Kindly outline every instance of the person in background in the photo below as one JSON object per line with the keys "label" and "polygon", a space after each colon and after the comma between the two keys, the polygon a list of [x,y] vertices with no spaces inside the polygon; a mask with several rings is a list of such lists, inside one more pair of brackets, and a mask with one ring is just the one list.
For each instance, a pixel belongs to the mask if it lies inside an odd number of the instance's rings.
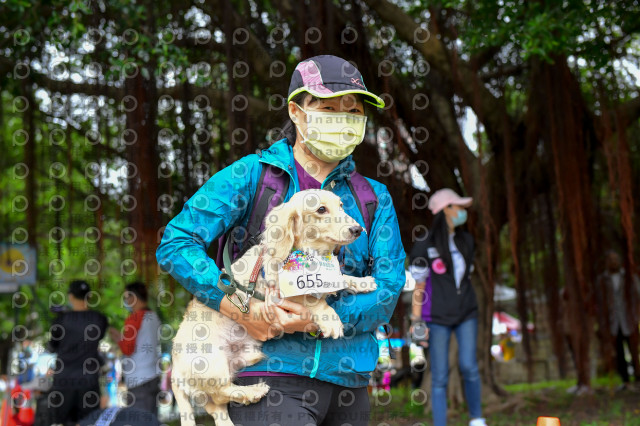
{"label": "person in background", "polygon": [[113,327],[109,331],[110,336],[119,346],[124,356],[122,367],[125,383],[128,389],[128,397],[127,406],[145,410],[157,415],[157,398],[160,383],[158,330],[161,325],[158,315],[147,306],[148,294],[146,285],[139,281],[126,285],[123,300],[124,306],[130,313],[126,320],[122,333]]}
{"label": "person in background", "polygon": [[86,300],[91,288],[85,280],[75,280],[70,283],[68,291],[68,300],[70,311],[61,312],[54,321],[50,329],[51,338],[47,346],[48,351],[57,354],[57,358],[53,376],[53,384],[47,400],[47,408],[53,424],[75,422],[99,407],[100,401],[99,377],[102,360],[98,352],[99,342],[105,335],[108,325],[107,318],[102,314],[89,308]]}
{"label": "person in background", "polygon": [[620,256],[614,251],[608,251],[605,260],[605,271],[597,278],[597,288],[599,295],[599,300],[597,304],[600,322],[600,326],[605,334],[608,330],[610,339],[615,348],[616,356],[616,367],[623,382],[618,390],[627,390],[630,382],[629,369],[629,364],[626,359],[624,345],[626,344],[631,356],[636,384],[640,383],[640,367],[638,349],[639,338],[638,323],[638,305],[640,301],[640,280],[636,274],[631,277],[632,284],[629,292],[625,288],[626,273],[622,266]]}
{"label": "person in background", "polygon": [[428,206],[434,216],[433,224],[426,238],[416,243],[410,254],[410,270],[417,283],[412,305],[411,326],[412,334],[427,335],[431,363],[432,385],[432,412],[435,426],[442,426],[447,424],[447,391],[449,368],[449,347],[451,334],[455,333],[459,348],[459,367],[463,378],[465,394],[471,417],[470,426],[486,426],[485,419],[481,417],[481,382],[476,358],[478,327],[478,306],[476,296],[470,280],[474,258],[474,239],[469,233],[460,229],[467,219],[466,207],[471,206],[472,198],[463,198],[450,189],[441,189],[431,196]]}

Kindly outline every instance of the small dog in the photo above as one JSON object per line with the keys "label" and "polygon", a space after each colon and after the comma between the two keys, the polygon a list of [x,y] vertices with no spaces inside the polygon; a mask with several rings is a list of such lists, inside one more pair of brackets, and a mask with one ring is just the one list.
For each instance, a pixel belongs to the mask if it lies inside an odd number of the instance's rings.
{"label": "small dog", "polygon": [[[181,415],[181,426],[195,426],[194,414],[190,399],[198,406],[203,407],[214,419],[217,426],[232,426],[226,406],[231,401],[244,404],[255,403],[267,394],[269,387],[263,382],[248,386],[240,386],[233,383],[236,371],[261,360],[264,356],[260,349],[262,343],[248,335],[246,329],[231,319],[208,307],[194,298],[188,305],[182,322],[174,338],[172,387]],[[260,243],[249,250],[231,265],[234,279],[245,286],[262,252],[265,277],[258,276],[255,290],[263,294],[268,287],[277,289],[279,269],[294,247],[306,253],[314,253],[325,256],[337,252],[341,246],[349,244],[359,237],[363,229],[357,222],[343,211],[341,199],[331,192],[324,190],[307,190],[296,193],[288,202],[273,209],[266,218],[265,229]],[[343,336],[343,325],[335,311],[325,302],[328,292],[317,296],[309,295],[292,296],[288,300],[303,304],[310,310],[312,319],[319,327],[324,337],[339,338]],[[341,286],[355,292],[370,292],[378,287],[372,277],[357,278],[343,275],[338,278],[343,281]],[[243,300],[247,296],[240,291]],[[209,348],[206,352],[200,348]]]}

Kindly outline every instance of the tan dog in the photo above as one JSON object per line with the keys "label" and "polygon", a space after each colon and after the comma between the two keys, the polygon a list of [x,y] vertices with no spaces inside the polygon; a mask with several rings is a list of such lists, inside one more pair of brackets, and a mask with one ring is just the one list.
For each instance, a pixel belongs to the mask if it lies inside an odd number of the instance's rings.
{"label": "tan dog", "polygon": [[[208,307],[194,298],[189,304],[174,339],[172,387],[181,415],[182,426],[195,426],[194,414],[190,399],[198,406],[203,407],[214,419],[217,426],[233,426],[228,414],[227,405],[230,401],[245,404],[255,403],[267,394],[269,387],[264,383],[247,386],[236,385],[232,382],[238,370],[256,363],[264,357],[261,351],[261,342],[248,335],[246,329],[231,319]],[[343,211],[341,199],[331,192],[323,190],[305,190],[297,193],[286,203],[274,208],[267,217],[261,243],[248,250],[246,254],[234,262],[231,268],[236,281],[245,286],[262,251],[265,277],[258,276],[256,290],[264,295],[265,288],[278,286],[278,269],[294,247],[308,253],[331,254],[341,246],[349,244],[359,237],[363,229],[357,222]],[[326,293],[319,298],[310,295],[296,296],[288,299],[305,305],[310,310],[313,322],[317,324],[325,337],[339,338],[343,336],[343,325],[335,311],[325,302]],[[343,276],[345,287],[355,292],[368,292],[377,289],[375,281],[371,276],[362,278]],[[247,296],[240,292],[243,299]],[[177,351],[178,344],[182,349]]]}

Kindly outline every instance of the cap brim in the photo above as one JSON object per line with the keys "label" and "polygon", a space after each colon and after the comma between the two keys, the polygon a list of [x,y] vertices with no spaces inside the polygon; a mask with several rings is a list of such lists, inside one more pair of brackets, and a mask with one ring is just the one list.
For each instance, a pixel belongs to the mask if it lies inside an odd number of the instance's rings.
{"label": "cap brim", "polygon": [[471,206],[473,201],[473,198],[471,197],[461,197],[461,198],[453,202],[451,202],[451,204],[456,205],[458,205],[466,208]]}
{"label": "cap brim", "polygon": [[372,93],[365,90],[353,89],[339,91],[329,94],[317,92],[310,88],[302,87],[292,92],[288,97],[287,101],[289,102],[293,97],[302,92],[307,92],[316,97],[324,99],[337,97],[342,96],[348,94],[361,94],[365,97],[364,101],[379,108],[385,108],[385,102],[378,96]]}

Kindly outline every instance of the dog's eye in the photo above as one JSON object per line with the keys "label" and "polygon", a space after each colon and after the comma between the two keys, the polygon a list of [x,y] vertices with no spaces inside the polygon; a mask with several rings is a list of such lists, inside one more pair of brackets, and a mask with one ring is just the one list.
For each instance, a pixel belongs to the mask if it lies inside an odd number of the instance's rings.
{"label": "dog's eye", "polygon": [[327,210],[325,206],[321,206],[317,209],[317,213],[322,214],[327,213],[328,210]]}

